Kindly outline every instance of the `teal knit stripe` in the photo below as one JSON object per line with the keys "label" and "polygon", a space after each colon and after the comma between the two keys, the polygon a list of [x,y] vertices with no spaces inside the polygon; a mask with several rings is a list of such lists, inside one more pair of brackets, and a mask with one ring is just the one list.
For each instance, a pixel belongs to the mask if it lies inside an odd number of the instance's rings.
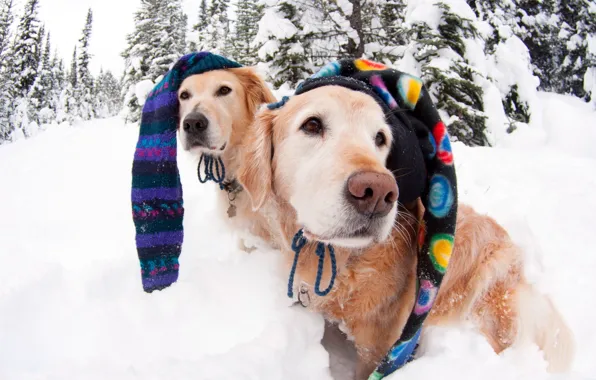
{"label": "teal knit stripe", "polygon": [[147,123],[142,125],[140,132],[140,137],[144,137],[154,135],[160,135],[167,131],[176,131],[177,127],[177,120],[167,119],[169,120],[163,120]]}
{"label": "teal knit stripe", "polygon": [[183,220],[182,216],[173,218],[152,220],[144,220],[140,218],[135,219],[136,234],[151,234],[160,232],[164,232],[181,231],[183,228]]}
{"label": "teal knit stripe", "polygon": [[176,174],[171,175],[161,174],[154,174],[150,175],[134,175],[134,187],[138,189],[160,188],[175,188],[179,186],[179,176]]}

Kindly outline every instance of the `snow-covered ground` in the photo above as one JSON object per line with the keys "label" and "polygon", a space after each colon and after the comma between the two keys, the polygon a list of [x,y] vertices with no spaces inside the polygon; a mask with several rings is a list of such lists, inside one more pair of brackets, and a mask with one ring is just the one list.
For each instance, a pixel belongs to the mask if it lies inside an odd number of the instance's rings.
{"label": "snow-covered ground", "polygon": [[[285,295],[287,273],[281,270],[278,252],[262,249],[249,255],[237,250],[231,235],[217,219],[213,205],[216,188],[198,183],[192,161],[181,163],[185,198],[185,244],[181,259],[180,281],[169,289],[149,295],[142,292],[130,207],[130,168],[138,129],[111,118],[71,127],[53,127],[35,137],[0,147],[0,366],[0,380],[43,379],[235,379],[291,379],[330,380],[328,354],[321,345],[323,319],[291,304]],[[596,259],[594,240],[596,201],[596,113],[580,101],[558,95],[539,94],[544,105],[544,128],[522,131],[508,139],[501,148],[472,148],[455,144],[461,200],[496,218],[526,250],[528,277],[552,297],[576,335],[578,350],[572,373],[559,377],[567,379],[596,379],[596,304]],[[441,378],[446,379],[555,379],[545,372],[545,364],[535,346],[511,349],[500,355],[494,354],[485,339],[467,326],[428,329],[424,335],[419,359],[402,369],[393,379]]]}

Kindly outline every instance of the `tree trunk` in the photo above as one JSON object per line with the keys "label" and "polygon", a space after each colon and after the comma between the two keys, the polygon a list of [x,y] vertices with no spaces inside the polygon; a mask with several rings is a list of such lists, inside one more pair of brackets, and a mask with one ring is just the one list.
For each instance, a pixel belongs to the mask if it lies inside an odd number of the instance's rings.
{"label": "tree trunk", "polygon": [[353,7],[352,13],[349,18],[350,26],[357,32],[359,39],[359,43],[351,39],[348,40],[347,53],[352,56],[356,58],[361,57],[364,53],[364,37],[362,17],[362,0],[349,0]]}

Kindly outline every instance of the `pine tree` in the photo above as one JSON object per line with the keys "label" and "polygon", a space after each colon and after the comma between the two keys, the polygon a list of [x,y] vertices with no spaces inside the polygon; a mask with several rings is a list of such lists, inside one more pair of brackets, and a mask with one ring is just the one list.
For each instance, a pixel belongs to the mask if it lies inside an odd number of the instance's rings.
{"label": "pine tree", "polygon": [[38,17],[39,0],[28,0],[18,24],[15,35],[15,40],[10,53],[12,57],[11,66],[11,71],[14,82],[15,95],[25,97],[36,79],[39,65],[40,53],[39,49],[42,29]]}
{"label": "pine tree", "polygon": [[522,40],[527,47],[531,56],[535,74],[540,78],[540,89],[547,91],[552,91],[556,89],[556,72],[563,59],[563,43],[558,39],[559,27],[560,22],[555,12],[555,0],[514,0],[516,8],[516,22],[518,29],[514,31]]}
{"label": "pine tree", "polygon": [[14,139],[18,136],[27,137],[34,133],[36,127],[29,119],[30,109],[28,94],[38,75],[43,35],[43,29],[38,18],[39,0],[27,0],[17,26],[14,40],[8,52],[10,62],[5,77],[10,84],[7,88],[10,106],[9,115],[9,133]]}
{"label": "pine tree", "polygon": [[380,2],[369,2],[364,4],[363,11],[363,24],[364,28],[363,33],[365,41],[365,54],[375,60],[390,64],[398,59],[402,58],[401,54],[405,45],[409,42],[407,38],[406,31],[404,27],[406,6],[405,0],[388,0]]}
{"label": "pine tree", "polygon": [[105,89],[105,74],[102,67],[99,74],[96,78],[95,85],[94,84],[95,92],[95,100],[94,109],[98,118],[103,118],[111,116],[109,113],[107,101],[107,97]]}
{"label": "pine tree", "polygon": [[403,45],[407,42],[405,36],[404,30],[402,26],[405,20],[405,15],[406,5],[404,0],[386,0],[381,6],[380,17],[380,21],[382,29],[383,30],[388,41],[390,41],[395,45]]}
{"label": "pine tree", "polygon": [[90,120],[95,116],[93,111],[94,95],[94,80],[89,68],[90,59],[89,46],[91,36],[93,17],[92,10],[88,9],[85,25],[83,29],[81,38],[79,40],[79,45],[76,70],[77,72],[77,79],[75,89],[75,93],[78,109],[77,116],[85,120]]}
{"label": "pine tree", "polygon": [[51,60],[51,89],[51,93],[46,95],[50,98],[51,107],[54,112],[54,118],[56,121],[59,117],[58,116],[62,111],[60,108],[60,96],[62,92],[65,88],[67,84],[66,74],[64,70],[64,64],[63,60],[59,58],[57,52],[54,52],[53,56]]}
{"label": "pine tree", "polygon": [[[531,121],[533,100],[535,101],[537,94],[537,83],[534,79],[533,70],[530,63],[530,56],[527,48],[520,48],[523,43],[518,43],[519,39],[513,33],[520,30],[516,20],[516,7],[512,1],[492,0],[477,1],[473,0],[468,0],[468,3],[479,19],[487,22],[490,27],[484,29],[486,34],[482,36],[485,42],[484,53],[495,63],[494,67],[498,72],[491,74],[495,77],[490,79],[500,86],[503,106],[508,125],[506,130],[510,133],[517,129],[520,124],[527,124]],[[511,56],[517,56],[514,61],[506,59]],[[502,61],[506,61],[510,63],[506,66]],[[506,84],[504,78],[509,78]]]}
{"label": "pine tree", "polygon": [[97,91],[96,96],[96,108],[98,117],[104,118],[113,116],[117,114],[121,105],[119,83],[111,72],[102,70],[96,80],[96,87]]}
{"label": "pine tree", "polygon": [[160,76],[165,74],[171,65],[186,52],[186,16],[182,11],[181,0],[170,1],[166,0],[142,0],[140,9],[135,13],[135,30],[127,38],[127,46],[122,55],[125,59],[125,69],[122,87],[122,96],[124,104],[124,115],[127,122],[136,122],[140,119],[141,109],[144,99],[137,99],[137,85],[142,82],[147,85],[150,80],[153,84]]}
{"label": "pine tree", "polygon": [[230,22],[228,16],[229,0],[212,0],[211,4],[208,11],[209,17],[209,21],[207,27],[207,36],[206,49],[214,53],[221,54],[225,56],[229,56],[231,47]]}
{"label": "pine tree", "polygon": [[59,123],[66,122],[70,123],[78,119],[79,111],[79,104],[76,92],[79,83],[77,65],[77,49],[75,45],[69,71],[65,75],[65,83],[59,94],[57,109],[56,114],[56,118]]}
{"label": "pine tree", "polygon": [[308,78],[314,71],[313,65],[309,59],[310,45],[312,36],[304,32],[301,23],[302,10],[291,0],[283,0],[276,5],[265,10],[263,18],[269,22],[261,22],[256,42],[263,45],[259,51],[259,57],[269,64],[268,79],[274,84],[275,88],[279,88],[283,85],[294,87],[302,80]]}
{"label": "pine tree", "polygon": [[9,54],[9,50],[11,35],[10,28],[14,20],[13,12],[14,0],[0,0],[0,144],[8,140],[13,128],[10,122],[12,96],[8,89],[12,88],[12,79],[10,69],[12,60]]}
{"label": "pine tree", "polygon": [[52,101],[51,95],[54,91],[52,77],[51,58],[50,33],[48,33],[46,37],[46,42],[44,47],[39,70],[39,73],[31,89],[29,99],[30,99],[29,118],[30,120],[34,120],[40,125],[49,123],[54,120],[55,116]]}
{"label": "pine tree", "polygon": [[75,46],[72,57],[70,70],[68,74],[68,80],[70,85],[74,88],[76,88],[78,83],[78,79],[77,60],[77,50],[76,46]]}
{"label": "pine tree", "polygon": [[122,96],[124,103],[126,121],[135,122],[140,121],[141,107],[139,101],[136,96],[135,85],[141,81],[147,79],[152,60],[151,47],[155,30],[155,15],[158,14],[159,6],[159,0],[141,0],[141,6],[135,13],[135,30],[127,36],[127,46],[122,55],[125,60],[125,68],[123,80]]}
{"label": "pine tree", "polygon": [[206,0],[201,0],[198,16],[198,23],[192,27],[196,33],[195,50],[199,51],[208,50],[209,36],[209,32],[208,32],[210,17],[208,9]]}
{"label": "pine tree", "polygon": [[64,67],[64,63],[63,59],[59,58],[57,51],[55,50],[51,61],[52,75],[52,80],[53,84],[52,86],[54,89],[61,90],[65,87],[67,78],[66,77],[66,73]]}
{"label": "pine tree", "polygon": [[562,63],[558,68],[555,90],[560,93],[569,93],[590,102],[590,95],[584,87],[584,78],[588,70],[596,67],[596,51],[589,51],[588,46],[590,39],[596,40],[596,4],[588,0],[560,0],[560,8],[559,13],[562,24],[561,30],[558,37],[564,41],[563,50],[563,59]]}
{"label": "pine tree", "polygon": [[323,65],[332,60],[349,57],[359,58],[364,56],[378,60],[392,61],[399,58],[402,50],[399,46],[403,44],[405,40],[402,26],[405,7],[402,0],[380,1],[357,0],[347,1],[316,1],[312,2],[296,1],[292,2],[301,16],[300,22],[306,24],[308,32],[299,39],[305,47],[305,54],[318,66]]}
{"label": "pine tree", "polygon": [[410,46],[411,53],[421,66],[422,79],[435,99],[437,107],[449,116],[443,119],[447,122],[449,131],[452,137],[468,145],[477,146],[489,145],[488,133],[486,125],[487,118],[484,112],[483,92],[481,87],[475,83],[475,78],[480,76],[479,72],[472,67],[466,58],[466,48],[465,39],[477,37],[477,31],[471,20],[465,19],[451,11],[450,7],[440,2],[435,5],[442,13],[440,25],[435,29],[423,22],[417,22],[412,25],[410,32],[413,42]]}
{"label": "pine tree", "polygon": [[155,38],[152,42],[152,49],[150,53],[152,59],[148,74],[150,80],[155,80],[160,76],[165,74],[173,63],[175,63],[186,51],[186,36],[187,16],[183,13],[181,0],[159,1],[158,13],[153,26],[157,28],[154,34]]}
{"label": "pine tree", "polygon": [[252,44],[257,34],[257,26],[259,21],[263,15],[263,6],[259,4],[258,0],[238,0],[237,6],[235,28],[233,40],[234,46],[234,52],[233,56],[241,63],[247,65],[253,65],[257,63],[257,56],[258,48]]}
{"label": "pine tree", "polygon": [[0,72],[4,66],[5,68],[5,56],[7,52],[9,45],[11,36],[10,29],[12,24],[14,20],[13,11],[13,6],[14,0],[0,0]]}
{"label": "pine tree", "polygon": [[292,1],[280,2],[280,6],[290,5],[295,8],[295,13],[301,17],[293,20],[299,28],[299,41],[304,49],[304,53],[315,65],[320,66],[324,65],[330,61],[340,58],[351,57],[357,58],[364,54],[367,32],[369,26],[366,11],[368,3],[363,0],[302,2],[304,1]]}

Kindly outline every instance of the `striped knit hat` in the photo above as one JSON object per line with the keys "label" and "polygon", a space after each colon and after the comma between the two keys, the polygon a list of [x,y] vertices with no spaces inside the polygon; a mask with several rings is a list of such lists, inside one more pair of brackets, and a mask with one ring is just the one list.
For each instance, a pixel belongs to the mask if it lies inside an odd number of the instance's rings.
{"label": "striped knit hat", "polygon": [[[422,325],[435,301],[453,249],[457,209],[457,188],[453,157],[447,130],[438,113],[427,90],[419,78],[388,68],[381,64],[362,59],[345,59],[328,64],[312,77],[301,83],[295,93],[297,95],[322,86],[333,85],[341,86],[370,95],[381,105],[392,128],[394,140],[386,165],[397,177],[401,203],[410,202],[420,197],[425,207],[425,211],[418,235],[417,295],[416,303],[399,338],[368,380],[379,380],[392,373],[410,361],[419,339]],[[275,108],[284,105],[283,101],[271,106]]]}
{"label": "striped knit hat", "polygon": [[149,94],[143,109],[139,136],[132,168],[132,203],[133,219],[136,229],[136,244],[141,267],[142,284],[145,291],[150,292],[168,287],[178,279],[179,257],[183,240],[183,217],[184,213],[181,182],[177,165],[177,130],[179,123],[179,103],[177,93],[181,84],[187,77],[213,70],[242,67],[241,65],[223,57],[206,52],[188,54],[181,58]]}

